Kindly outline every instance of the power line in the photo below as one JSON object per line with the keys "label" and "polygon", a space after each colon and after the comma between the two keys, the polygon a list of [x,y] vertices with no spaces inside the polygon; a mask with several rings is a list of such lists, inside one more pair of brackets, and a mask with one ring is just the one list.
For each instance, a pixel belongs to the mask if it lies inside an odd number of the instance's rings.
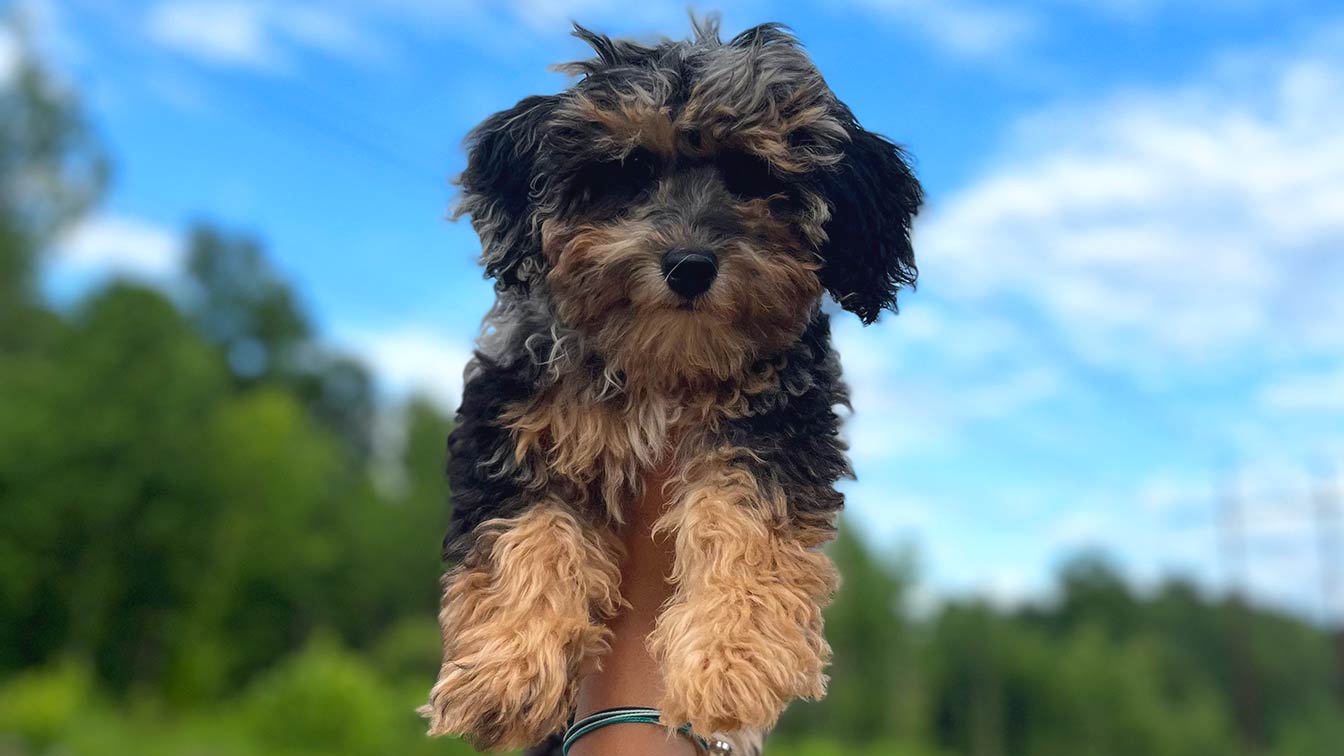
{"label": "power line", "polygon": [[1338,482],[1329,470],[1321,472],[1316,490],[1315,507],[1321,598],[1321,619],[1324,626],[1328,628],[1336,624],[1344,624],[1344,609],[1341,605],[1340,588],[1341,584],[1339,560],[1341,551],[1339,524],[1339,495]]}
{"label": "power line", "polygon": [[1316,491],[1315,506],[1321,598],[1321,624],[1330,639],[1335,667],[1335,692],[1340,701],[1344,703],[1344,601],[1342,601],[1340,568],[1341,540],[1340,481],[1328,466],[1320,472]]}
{"label": "power line", "polygon": [[1231,672],[1234,688],[1234,704],[1241,726],[1243,753],[1254,753],[1260,738],[1260,695],[1258,681],[1251,662],[1250,623],[1246,591],[1249,576],[1247,572],[1245,525],[1238,470],[1231,467],[1215,482],[1217,515],[1223,533],[1219,551],[1229,595],[1228,631],[1231,650]]}

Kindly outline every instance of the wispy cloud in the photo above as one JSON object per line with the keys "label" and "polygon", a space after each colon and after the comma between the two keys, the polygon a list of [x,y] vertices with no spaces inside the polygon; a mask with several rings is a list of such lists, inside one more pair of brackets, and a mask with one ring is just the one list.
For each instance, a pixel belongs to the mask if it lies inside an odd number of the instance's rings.
{"label": "wispy cloud", "polygon": [[872,14],[901,26],[914,35],[949,53],[967,57],[985,57],[1013,51],[1037,35],[1042,29],[1042,18],[1035,12],[1020,8],[963,0],[850,0],[854,5]]}
{"label": "wispy cloud", "polygon": [[22,62],[22,52],[20,44],[15,32],[7,25],[0,24],[0,87],[7,87],[14,79]]}
{"label": "wispy cloud", "polygon": [[1040,411],[1070,387],[1063,365],[1044,356],[1018,323],[926,298],[922,292],[908,294],[898,317],[887,317],[875,326],[864,327],[847,314],[837,315],[833,322],[836,344],[841,354],[855,412],[844,427],[858,464],[876,466],[914,454],[954,454],[973,430],[986,424],[1010,422],[1026,413]]}
{"label": "wispy cloud", "polygon": [[1055,6],[1072,6],[1094,13],[1138,20],[1149,18],[1158,13],[1170,11],[1193,11],[1203,14],[1244,12],[1271,5],[1270,0],[1052,0]]}
{"label": "wispy cloud", "polygon": [[633,4],[609,0],[572,0],[564,3],[545,0],[509,0],[501,3],[482,0],[346,0],[342,2],[316,3],[303,0],[162,0],[147,12],[143,26],[149,40],[170,50],[207,63],[266,73],[288,72],[302,54],[317,53],[333,58],[366,59],[387,55],[395,46],[387,40],[409,31],[459,38],[470,44],[489,48],[517,44],[520,35],[563,34],[573,20],[597,24],[618,20],[623,26],[671,33],[686,26],[686,4],[669,0]]}
{"label": "wispy cloud", "polygon": [[[398,30],[452,37],[490,50],[516,43],[520,35],[560,35],[572,20],[600,27],[615,25],[625,32],[675,35],[686,29],[687,5],[679,0],[652,0],[634,4],[617,0],[351,0],[321,3],[304,0],[159,0],[144,18],[149,40],[182,54],[213,64],[240,67],[259,72],[286,71],[300,53],[317,52],[332,57],[359,58],[385,54],[395,47],[387,42]],[[1194,8],[1202,13],[1223,13],[1262,7],[1264,0],[1230,0],[1224,4],[1197,0],[1103,0],[1093,3],[1065,0],[1011,6],[979,0],[847,0],[847,5],[869,18],[887,22],[891,30],[956,58],[998,60],[1058,34],[1057,11],[1064,10],[1141,22],[1169,8]],[[789,10],[785,3],[755,0],[734,6],[733,13],[749,14],[748,24],[777,18]]]}
{"label": "wispy cloud", "polygon": [[1330,412],[1344,414],[1344,366],[1334,371],[1299,374],[1282,376],[1262,388],[1259,394],[1260,403],[1268,409],[1304,412]]}
{"label": "wispy cloud", "polygon": [[1277,64],[1249,86],[1217,77],[1180,90],[1123,96],[1026,118],[994,170],[933,208],[919,235],[926,277],[968,307],[1013,301],[1034,310],[1084,360],[1121,369],[1157,372],[1238,358],[1249,347],[1296,353],[1344,346],[1344,332],[1326,324],[1344,322],[1344,301],[1335,295],[1344,280],[1344,214],[1344,176],[1336,168],[1344,162],[1344,59],[1325,54]]}
{"label": "wispy cloud", "polygon": [[280,2],[258,2],[250,0],[171,0],[154,6],[148,13],[145,24],[150,39],[180,54],[209,63],[268,71],[284,70],[295,52],[316,52],[345,57],[368,55],[378,44],[361,29],[353,16],[326,6]]}
{"label": "wispy cloud", "polygon": [[164,281],[179,271],[182,252],[182,238],[170,228],[138,218],[119,215],[96,215],[80,223],[55,245],[54,264],[61,273],[83,277],[97,277],[109,275],[121,275]]}
{"label": "wispy cloud", "polygon": [[[674,35],[687,28],[687,5],[675,0],[656,0],[634,4],[612,0],[531,0],[432,2],[425,0],[350,0],[341,3],[313,4],[284,0],[164,0],[150,10],[145,22],[150,39],[179,53],[214,64],[235,66],[263,72],[284,70],[297,52],[314,52],[343,57],[356,57],[389,47],[382,39],[392,28],[407,28],[447,35],[464,35],[487,47],[495,37],[515,38],[520,34],[560,34],[573,21],[600,26],[615,24],[628,31]],[[1042,14],[969,0],[850,0],[853,5],[868,16],[879,18],[949,54],[967,58],[986,57],[1012,51],[1036,36],[1045,26]],[[763,0],[735,10],[751,12],[755,23],[774,18],[781,9]]]}
{"label": "wispy cloud", "polygon": [[422,395],[434,401],[445,412],[455,411],[461,397],[464,368],[471,354],[471,346],[423,325],[411,323],[377,328],[362,327],[338,328],[334,337],[337,343],[351,349],[365,359],[395,398],[404,398],[412,393]]}

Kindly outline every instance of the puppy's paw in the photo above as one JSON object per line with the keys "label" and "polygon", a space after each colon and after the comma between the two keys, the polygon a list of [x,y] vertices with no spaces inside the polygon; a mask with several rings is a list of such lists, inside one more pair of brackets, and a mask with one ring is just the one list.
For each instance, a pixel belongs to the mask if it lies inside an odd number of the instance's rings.
{"label": "puppy's paw", "polygon": [[824,696],[830,649],[823,635],[822,609],[839,582],[830,558],[815,548],[823,535],[799,527],[781,528],[770,523],[769,512],[782,511],[782,504],[756,501],[760,489],[748,478],[731,476],[688,496],[680,507],[666,514],[658,526],[678,536],[673,577],[678,592],[650,635],[650,648],[662,666],[665,681],[664,718],[670,724],[690,723],[697,733],[770,729],[789,702],[796,698],[816,699]]}
{"label": "puppy's paw", "polygon": [[720,596],[710,605],[687,602],[669,607],[655,632],[653,644],[663,663],[665,689],[661,709],[666,724],[678,726],[689,722],[696,733],[769,729],[794,698],[816,699],[824,696],[827,679],[822,672],[831,652],[821,634],[819,618],[792,616],[773,612],[761,603],[762,596]]}
{"label": "puppy's paw", "polygon": [[563,728],[573,703],[581,671],[605,653],[609,645],[609,632],[599,619],[614,614],[619,603],[619,572],[601,533],[593,533],[561,506],[538,506],[518,518],[487,522],[469,559],[444,577],[445,595],[439,618],[444,644],[444,662],[428,703],[419,711],[430,720],[430,735],[461,735],[480,750],[508,750],[528,747]]}
{"label": "puppy's paw", "polygon": [[535,628],[501,627],[498,637],[466,655],[445,663],[427,704],[419,712],[430,720],[429,735],[460,735],[481,751],[516,750],[530,746],[563,729],[572,709],[577,684],[579,659],[606,647],[604,631],[594,625],[581,628],[550,627],[547,635],[538,635]]}

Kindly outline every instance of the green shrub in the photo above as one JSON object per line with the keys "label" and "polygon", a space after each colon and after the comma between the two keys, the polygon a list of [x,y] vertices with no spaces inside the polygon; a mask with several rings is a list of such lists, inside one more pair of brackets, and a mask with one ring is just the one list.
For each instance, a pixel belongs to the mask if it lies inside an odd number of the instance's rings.
{"label": "green shrub", "polygon": [[767,742],[766,752],[768,756],[945,756],[942,752],[933,750],[929,747],[914,743],[894,741],[879,741],[860,746],[855,746],[830,740],[825,740],[812,738],[789,741],[771,740]]}
{"label": "green shrub", "polygon": [[278,748],[342,754],[385,754],[391,752],[389,740],[395,729],[397,714],[393,695],[367,663],[342,649],[332,640],[319,639],[263,676],[246,691],[239,705],[243,725],[260,741]]}
{"label": "green shrub", "polygon": [[12,739],[35,751],[42,751],[62,739],[62,734],[77,726],[80,720],[92,704],[91,674],[86,666],[72,661],[66,661],[58,665],[29,671],[15,677],[0,687],[0,734],[5,740]]}

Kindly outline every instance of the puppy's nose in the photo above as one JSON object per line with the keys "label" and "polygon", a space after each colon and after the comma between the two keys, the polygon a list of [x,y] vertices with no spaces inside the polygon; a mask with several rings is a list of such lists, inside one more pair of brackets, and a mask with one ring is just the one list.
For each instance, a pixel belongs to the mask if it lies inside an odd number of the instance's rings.
{"label": "puppy's nose", "polygon": [[715,254],[707,249],[671,249],[662,258],[662,270],[667,284],[672,291],[681,296],[688,299],[699,296],[709,289],[717,275],[718,260]]}

